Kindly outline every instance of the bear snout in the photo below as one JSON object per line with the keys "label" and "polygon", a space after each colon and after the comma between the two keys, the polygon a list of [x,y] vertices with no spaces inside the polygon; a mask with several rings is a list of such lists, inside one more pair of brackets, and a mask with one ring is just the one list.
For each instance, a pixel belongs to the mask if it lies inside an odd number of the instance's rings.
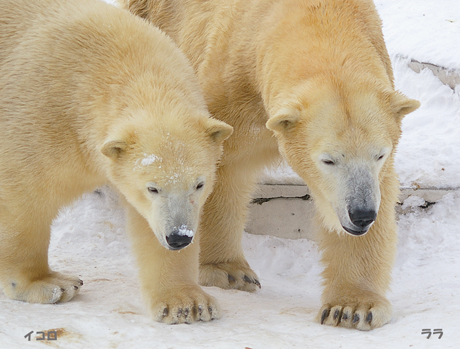
{"label": "bear snout", "polygon": [[171,233],[170,235],[166,237],[167,242],[171,250],[179,250],[184,248],[190,244],[193,238],[193,237],[178,235],[180,234]]}
{"label": "bear snout", "polygon": [[343,226],[344,229],[349,233],[353,235],[362,235],[366,233],[372,224],[375,220],[377,216],[376,211],[372,209],[368,210],[369,209],[356,209],[354,210],[349,210],[348,212],[350,220],[354,226],[353,229]]}
{"label": "bear snout", "polygon": [[182,225],[179,229],[175,228],[173,230],[167,237],[166,235],[166,240],[171,250],[178,250],[182,249],[186,247],[192,242],[193,238],[193,231],[189,230],[186,225]]}

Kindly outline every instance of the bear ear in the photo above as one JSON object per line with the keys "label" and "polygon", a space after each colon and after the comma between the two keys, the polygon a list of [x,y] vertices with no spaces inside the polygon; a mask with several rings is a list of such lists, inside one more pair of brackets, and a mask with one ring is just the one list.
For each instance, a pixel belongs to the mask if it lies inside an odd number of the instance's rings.
{"label": "bear ear", "polygon": [[207,124],[206,132],[211,138],[211,139],[217,143],[221,143],[227,139],[229,137],[230,137],[233,132],[233,127],[229,125],[224,122],[211,118],[210,118]]}
{"label": "bear ear", "polygon": [[129,145],[124,141],[116,140],[111,140],[113,141],[108,141],[102,146],[101,151],[104,155],[110,158],[115,159],[119,158]]}
{"label": "bear ear", "polygon": [[406,115],[414,111],[420,107],[420,102],[416,100],[410,99],[406,97],[402,94],[398,92],[394,92],[391,97],[391,101],[390,101],[393,112],[394,112],[399,120],[400,120]]}
{"label": "bear ear", "polygon": [[282,108],[272,117],[266,122],[266,127],[270,130],[277,132],[283,133],[291,129],[297,124],[300,119],[300,110],[293,108]]}

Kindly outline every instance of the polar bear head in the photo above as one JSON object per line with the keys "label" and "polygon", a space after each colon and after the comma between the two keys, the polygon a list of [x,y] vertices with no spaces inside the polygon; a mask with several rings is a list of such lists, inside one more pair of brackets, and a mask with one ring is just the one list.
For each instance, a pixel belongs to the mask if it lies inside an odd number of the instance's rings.
{"label": "polar bear head", "polygon": [[289,98],[285,99],[283,106],[274,111],[266,126],[275,132],[279,142],[280,149],[293,169],[303,178],[310,189],[323,223],[328,229],[339,232],[346,232],[355,236],[365,234],[376,219],[380,207],[382,185],[390,176],[395,183],[393,157],[401,131],[401,121],[404,115],[418,108],[419,102],[408,98],[397,92],[381,87],[375,83],[352,85],[326,79],[313,79],[298,87]]}
{"label": "polar bear head", "polygon": [[[170,250],[178,250],[184,248],[192,241],[198,226],[200,210],[212,190],[217,163],[221,155],[223,141],[232,134],[232,127],[220,121],[207,117],[190,117],[183,120],[173,118],[154,122],[148,116],[142,117],[137,116],[113,130],[100,149],[109,161],[108,176],[113,185],[123,194],[126,199],[146,220],[162,245]],[[137,115],[143,113],[136,110]]]}

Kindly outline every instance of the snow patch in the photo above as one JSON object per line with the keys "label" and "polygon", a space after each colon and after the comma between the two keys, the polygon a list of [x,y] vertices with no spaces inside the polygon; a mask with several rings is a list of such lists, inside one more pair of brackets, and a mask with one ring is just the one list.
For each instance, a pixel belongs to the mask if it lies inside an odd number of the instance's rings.
{"label": "snow patch", "polygon": [[154,163],[155,162],[161,162],[162,160],[163,159],[159,157],[154,154],[152,154],[145,157],[145,158],[141,160],[141,165],[144,166],[148,166]]}
{"label": "snow patch", "polygon": [[419,207],[425,204],[425,200],[422,198],[418,196],[412,195],[405,199],[403,204],[402,207],[403,210],[408,208],[412,208]]}
{"label": "snow patch", "polygon": [[144,167],[149,166],[156,162],[157,162],[161,163],[163,160],[162,158],[154,154],[150,154],[143,153],[144,157],[145,158],[136,160],[134,169],[132,170],[134,171],[138,170]]}
{"label": "snow patch", "polygon": [[460,25],[460,8],[458,0],[443,0],[438,2],[426,0],[408,0],[402,1],[394,0],[374,1],[382,20],[384,37],[390,54],[396,53],[410,57],[422,62],[427,62],[454,69],[460,69]]}
{"label": "snow patch", "polygon": [[[194,235],[194,231],[189,229],[187,226],[188,225],[181,225],[179,229],[178,230],[177,235],[182,236],[193,237]],[[175,226],[174,230],[178,229]]]}

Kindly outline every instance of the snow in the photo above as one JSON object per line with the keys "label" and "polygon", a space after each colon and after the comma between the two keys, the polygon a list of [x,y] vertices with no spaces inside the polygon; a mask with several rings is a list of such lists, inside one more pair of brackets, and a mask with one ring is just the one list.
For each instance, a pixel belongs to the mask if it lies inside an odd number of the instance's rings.
{"label": "snow", "polygon": [[[133,171],[137,171],[142,170],[142,167],[150,166],[156,162],[160,162],[160,164],[163,160],[162,158],[154,154],[150,154],[150,155],[144,153],[144,158],[136,160],[135,164],[135,168],[134,166]],[[161,166],[158,167],[161,168]]]}
{"label": "snow", "polygon": [[455,0],[439,0],[435,2],[427,0],[407,0],[403,1],[391,0],[376,0],[375,2],[383,21],[385,38],[389,52],[416,59],[421,62],[428,62],[452,69],[460,69],[460,3]]}
{"label": "snow", "polygon": [[141,161],[141,165],[144,166],[148,166],[154,163],[155,162],[160,161],[161,163],[162,159],[161,158],[153,154],[149,155],[145,154],[145,159],[144,157]]}
{"label": "snow", "polygon": [[[170,326],[154,322],[147,316],[141,297],[134,262],[124,230],[123,212],[111,192],[105,190],[101,193],[90,194],[63,211],[53,226],[53,239],[50,250],[50,265],[59,271],[77,275],[85,281],[80,294],[70,302],[56,305],[31,304],[9,300],[0,294],[0,348],[40,348],[43,344],[35,340],[38,331],[59,330],[57,341],[50,342],[61,348],[293,348],[358,348],[370,345],[377,348],[421,348],[426,347],[455,348],[460,339],[458,328],[460,305],[458,299],[460,260],[460,228],[458,210],[460,203],[460,193],[447,194],[440,202],[426,210],[419,208],[416,201],[407,215],[399,217],[400,236],[399,251],[393,274],[392,292],[388,296],[394,307],[393,321],[385,326],[368,333],[318,325],[313,321],[320,304],[321,286],[319,255],[316,243],[309,240],[290,240],[267,236],[244,234],[243,244],[248,261],[260,277],[262,289],[252,294],[239,291],[205,287],[207,291],[218,299],[224,311],[223,318],[214,322]],[[421,330],[443,328],[443,338],[427,340]],[[34,330],[29,343],[23,336]]]}
{"label": "snow", "polygon": [[[320,306],[321,284],[319,256],[316,243],[310,240],[290,240],[267,236],[244,234],[243,243],[247,259],[260,278],[262,289],[252,294],[245,292],[206,287],[206,291],[218,299],[224,312],[222,319],[208,323],[170,326],[154,322],[147,315],[140,294],[135,263],[125,231],[124,213],[113,193],[105,189],[88,195],[63,210],[53,224],[50,251],[50,266],[57,271],[78,275],[85,283],[79,295],[67,303],[52,305],[31,304],[9,300],[0,293],[0,348],[42,348],[44,344],[59,348],[351,348],[458,348],[460,341],[460,295],[460,192],[453,190],[434,205],[424,209],[419,207],[423,199],[414,195],[404,202],[405,214],[399,215],[399,247],[393,274],[392,290],[388,295],[394,309],[393,320],[384,327],[368,332],[321,326],[313,321]],[[456,69],[460,68],[460,6],[457,0],[441,0],[436,2],[425,0],[384,0],[375,2],[383,19],[385,36],[394,66],[397,88],[410,97],[422,101],[422,107],[403,120],[403,135],[398,148],[396,165],[403,186],[460,188],[460,130],[460,86],[455,91],[444,85],[427,69],[418,74],[407,68],[407,57]],[[285,167],[271,171],[268,178],[274,181],[293,182],[301,180]],[[36,341],[43,335],[36,332],[56,330],[58,340]],[[420,333],[425,329],[443,329],[443,338],[433,334],[430,340]],[[24,337],[33,330],[30,342]]]}
{"label": "snow", "polygon": [[455,159],[460,150],[460,95],[439,81],[430,70],[426,69],[418,74],[407,68],[408,60],[398,59],[393,56],[393,63],[396,79],[396,87],[408,96],[419,100],[422,104],[420,108],[403,119],[402,136],[399,144],[395,163],[402,185],[406,187],[435,187],[439,188],[454,187],[460,187],[460,162]]}
{"label": "snow", "polygon": [[[194,235],[194,231],[189,229],[186,225],[181,225],[178,231],[177,235],[182,236],[193,237]],[[174,227],[173,232],[175,229]]]}

